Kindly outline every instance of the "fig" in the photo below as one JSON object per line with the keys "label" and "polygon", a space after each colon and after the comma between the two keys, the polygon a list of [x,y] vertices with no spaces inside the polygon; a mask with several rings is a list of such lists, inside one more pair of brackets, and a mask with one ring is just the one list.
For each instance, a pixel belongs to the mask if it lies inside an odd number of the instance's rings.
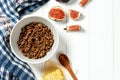
{"label": "fig", "polygon": [[60,6],[56,6],[52,8],[50,9],[52,10],[50,10],[48,15],[50,19],[57,21],[61,21],[65,19],[66,15],[63,9],[64,8],[58,7]]}
{"label": "fig", "polygon": [[68,27],[64,28],[64,30],[71,31],[80,31],[81,27],[80,25],[69,25],[71,26],[66,26]]}
{"label": "fig", "polygon": [[72,9],[70,10],[69,11],[69,15],[72,20],[78,20],[81,14],[80,12]]}
{"label": "fig", "polygon": [[59,2],[66,3],[70,1],[71,0],[55,0]]}
{"label": "fig", "polygon": [[86,5],[88,2],[88,0],[81,0],[80,3],[80,5],[81,7]]}

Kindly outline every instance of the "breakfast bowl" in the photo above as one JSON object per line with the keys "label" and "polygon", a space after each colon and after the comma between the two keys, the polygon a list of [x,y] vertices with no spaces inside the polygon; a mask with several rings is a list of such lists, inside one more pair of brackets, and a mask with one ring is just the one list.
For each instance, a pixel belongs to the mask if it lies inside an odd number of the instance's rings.
{"label": "breakfast bowl", "polygon": [[[32,17],[27,17],[22,19],[17,22],[11,32],[10,37],[10,44],[12,52],[14,53],[16,57],[17,57],[21,60],[27,63],[36,64],[44,62],[49,59],[55,54],[59,44],[59,36],[57,31],[52,23],[51,23],[46,19],[41,17],[35,16],[30,16]],[[29,23],[33,23],[31,22],[40,22],[44,24],[49,27],[49,28],[51,31],[53,35],[54,44],[53,42],[51,49],[45,54],[46,55],[40,58],[34,59],[35,58],[30,58],[26,57],[20,49],[17,42],[19,41],[17,40],[19,40],[22,28],[29,24]]]}

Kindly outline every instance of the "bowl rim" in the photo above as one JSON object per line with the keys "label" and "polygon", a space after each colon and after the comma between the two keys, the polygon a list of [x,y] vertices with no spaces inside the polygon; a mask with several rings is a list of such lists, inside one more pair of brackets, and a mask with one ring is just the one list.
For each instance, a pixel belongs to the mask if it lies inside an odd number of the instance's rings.
{"label": "bowl rim", "polygon": [[[37,16],[29,16],[24,18],[23,18],[18,21],[14,26],[12,29],[11,33],[10,34],[10,44],[11,50],[16,57],[22,61],[28,63],[34,64],[38,64],[46,61],[50,59],[56,52],[58,48],[59,44],[59,35],[57,29],[55,27],[50,21],[43,17]],[[53,51],[52,54],[45,58],[41,61],[38,61],[42,58],[37,59],[33,59],[36,60],[34,62],[30,61],[25,61],[24,58],[19,57],[15,51],[14,51],[11,40],[13,38],[11,38],[13,34],[14,30],[19,23],[23,20],[27,19],[28,18],[35,18],[35,17],[43,19],[47,21],[51,24],[54,29],[57,36],[55,37],[57,37],[57,41],[56,46]],[[21,51],[21,53],[22,53],[22,52]],[[47,54],[46,53],[46,55],[47,55]],[[30,59],[29,58],[29,60],[30,60]]]}

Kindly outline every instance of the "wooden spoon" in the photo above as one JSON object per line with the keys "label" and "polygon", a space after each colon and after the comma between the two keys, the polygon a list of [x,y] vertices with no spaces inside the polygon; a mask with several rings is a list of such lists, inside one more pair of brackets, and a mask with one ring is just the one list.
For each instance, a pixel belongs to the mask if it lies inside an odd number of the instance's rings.
{"label": "wooden spoon", "polygon": [[71,68],[70,65],[70,64],[69,60],[67,56],[63,54],[60,54],[59,58],[59,62],[67,69],[73,78],[74,80],[78,80]]}

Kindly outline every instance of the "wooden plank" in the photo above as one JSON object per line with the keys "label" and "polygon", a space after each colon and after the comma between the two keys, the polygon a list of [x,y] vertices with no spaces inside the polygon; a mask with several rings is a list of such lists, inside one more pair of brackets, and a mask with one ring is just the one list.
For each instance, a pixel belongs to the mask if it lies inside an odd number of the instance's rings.
{"label": "wooden plank", "polygon": [[112,14],[113,16],[113,11],[112,6],[113,6],[112,2],[114,1],[111,0],[92,0],[90,4],[90,80],[113,80],[113,18]]}
{"label": "wooden plank", "polygon": [[67,25],[72,25],[76,24],[81,25],[82,29],[80,32],[66,32],[67,34],[67,54],[70,58],[71,62],[71,65],[73,69],[77,70],[77,76],[79,80],[89,80],[89,5],[86,5],[86,7],[80,7],[79,5],[79,1],[81,0],[76,0],[73,4],[69,5],[67,5],[67,10],[72,9],[74,9],[79,11],[83,14],[82,15],[78,21],[74,21],[69,18],[67,19],[69,19]]}
{"label": "wooden plank", "polygon": [[66,4],[62,4],[54,0],[55,1],[52,0],[48,2],[50,3],[46,6],[45,7],[43,10],[44,16],[43,17],[47,19],[54,25],[57,30],[59,34],[60,40],[59,47],[57,51],[57,53],[60,52],[66,53],[66,34],[63,29],[65,27],[66,23],[66,21],[63,22],[59,21],[54,21],[49,18],[48,15],[49,12],[52,7],[58,6],[62,7],[66,12]]}
{"label": "wooden plank", "polygon": [[119,10],[120,6],[120,0],[113,0],[114,2],[113,1],[114,7],[113,6],[114,12],[114,80],[120,80],[120,8]]}

